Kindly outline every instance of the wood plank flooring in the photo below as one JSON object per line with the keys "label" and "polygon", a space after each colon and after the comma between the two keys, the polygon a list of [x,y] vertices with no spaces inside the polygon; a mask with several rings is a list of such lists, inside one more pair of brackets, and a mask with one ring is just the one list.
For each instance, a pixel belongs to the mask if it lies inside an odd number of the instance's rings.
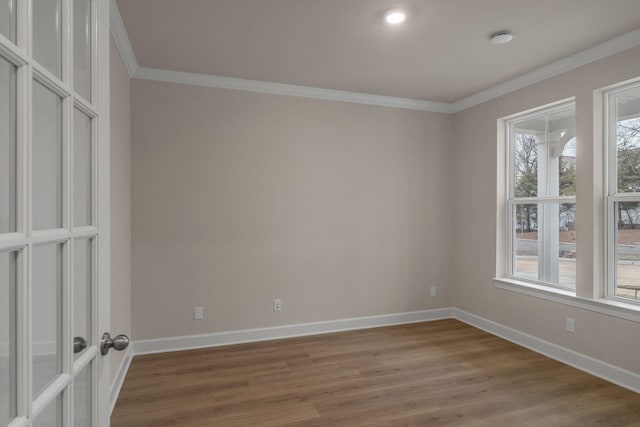
{"label": "wood plank flooring", "polygon": [[431,322],[196,350],[134,357],[112,417],[112,427],[211,426],[587,426],[640,426],[640,395],[634,393],[454,320]]}

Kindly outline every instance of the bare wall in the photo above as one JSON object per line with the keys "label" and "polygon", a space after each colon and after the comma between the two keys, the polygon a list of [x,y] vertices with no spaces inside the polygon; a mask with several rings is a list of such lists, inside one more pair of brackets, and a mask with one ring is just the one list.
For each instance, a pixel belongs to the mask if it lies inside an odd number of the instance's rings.
{"label": "bare wall", "polygon": [[[593,252],[594,225],[600,220],[597,214],[598,202],[594,197],[594,182],[602,179],[594,169],[594,162],[599,163],[601,159],[599,155],[594,156],[592,146],[595,137],[593,129],[593,90],[640,76],[640,48],[635,48],[579,68],[456,114],[454,120],[453,152],[456,172],[453,176],[453,203],[455,238],[452,263],[452,302],[457,307],[516,329],[640,374],[640,324],[572,307],[495,288],[492,279],[496,275],[497,153],[496,129],[499,118],[570,97],[576,97],[577,118],[576,123],[578,160],[577,169],[577,286],[579,294],[588,294],[593,287],[601,285],[593,281],[594,263],[590,256]],[[566,316],[576,319],[576,334],[564,332]]]}
{"label": "bare wall", "polygon": [[[111,333],[116,334],[124,333],[131,335],[131,147],[130,80],[123,62],[112,38],[111,40],[110,105],[111,122],[110,127],[111,140],[110,151],[111,173],[110,178],[111,196]],[[112,377],[116,374],[123,355],[123,352],[110,352],[112,363]]]}
{"label": "bare wall", "polygon": [[[451,115],[138,80],[132,80],[133,308],[133,334],[137,340],[412,311],[451,306],[447,287],[451,244],[448,176],[450,161]],[[193,306],[204,306],[204,321],[193,320]],[[282,298],[283,312],[272,312],[272,298]],[[440,286],[437,298],[429,295],[430,286]]]}

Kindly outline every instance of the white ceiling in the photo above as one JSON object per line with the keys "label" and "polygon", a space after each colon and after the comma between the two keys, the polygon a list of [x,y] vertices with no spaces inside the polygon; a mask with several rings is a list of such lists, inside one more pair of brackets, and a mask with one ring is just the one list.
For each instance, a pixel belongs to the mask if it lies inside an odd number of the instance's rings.
{"label": "white ceiling", "polygon": [[[454,102],[508,80],[636,29],[640,28],[640,0],[290,0],[117,0],[118,5],[139,66],[145,67],[399,97],[442,102]],[[411,13],[405,25],[394,27],[385,26],[382,17],[385,11],[399,5]],[[489,34],[502,29],[511,30],[516,38],[509,44],[497,47],[489,42]]]}

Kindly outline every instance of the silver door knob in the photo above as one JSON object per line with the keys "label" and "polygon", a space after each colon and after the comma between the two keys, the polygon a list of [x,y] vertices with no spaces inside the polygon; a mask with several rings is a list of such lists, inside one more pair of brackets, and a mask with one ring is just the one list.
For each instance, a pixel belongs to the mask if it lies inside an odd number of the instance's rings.
{"label": "silver door knob", "polygon": [[112,347],[113,348],[118,351],[121,351],[127,348],[129,344],[129,340],[128,336],[122,334],[115,336],[117,337],[112,338],[108,332],[105,332],[102,337],[100,344],[101,352],[102,355],[106,355]]}
{"label": "silver door knob", "polygon": [[73,346],[74,344],[74,354],[82,352],[87,347],[87,343],[85,339],[81,337],[74,337]]}

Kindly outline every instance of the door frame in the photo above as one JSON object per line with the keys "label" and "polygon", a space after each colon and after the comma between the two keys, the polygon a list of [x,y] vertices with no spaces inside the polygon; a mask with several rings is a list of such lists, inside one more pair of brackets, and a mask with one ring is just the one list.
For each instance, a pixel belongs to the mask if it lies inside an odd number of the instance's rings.
{"label": "door frame", "polygon": [[[110,318],[111,310],[111,273],[110,240],[111,236],[110,217],[110,63],[110,0],[95,0],[96,13],[95,32],[95,50],[97,58],[94,62],[96,69],[95,85],[98,111],[97,130],[98,163],[97,168],[97,223],[99,230],[97,270],[97,299],[99,303],[97,309],[97,327],[100,335],[111,328]],[[110,393],[111,379],[110,358],[98,355],[96,360],[98,364],[97,383],[97,409],[94,403],[94,413],[97,417],[96,427],[109,427],[111,410]]]}

